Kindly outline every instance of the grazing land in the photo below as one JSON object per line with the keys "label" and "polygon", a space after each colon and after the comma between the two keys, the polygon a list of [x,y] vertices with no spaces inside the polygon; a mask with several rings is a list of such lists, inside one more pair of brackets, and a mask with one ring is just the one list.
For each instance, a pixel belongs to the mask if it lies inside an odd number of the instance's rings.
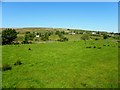
{"label": "grazing land", "polygon": [[[59,37],[58,35],[52,34],[54,35],[49,36],[49,40],[45,41],[42,41],[39,37],[39,40],[35,41],[31,44],[21,44],[13,45],[15,44],[7,45],[3,45],[2,48],[2,63],[3,65],[7,64],[11,66],[10,70],[3,71],[2,74],[2,87],[5,88],[117,88],[118,86],[118,43],[115,38],[110,37],[107,39],[103,39],[102,36],[96,36],[90,35],[91,39],[87,40],[81,40],[81,38],[83,34],[74,34],[76,35],[65,34],[64,36],[68,38],[68,41],[62,42],[56,40],[60,38]],[[24,33],[20,32],[16,40],[21,41],[23,37],[24,39],[25,30]],[[96,41],[95,38],[99,38]],[[17,63],[21,63],[19,64],[17,66]],[[19,62],[16,61],[21,61]]]}

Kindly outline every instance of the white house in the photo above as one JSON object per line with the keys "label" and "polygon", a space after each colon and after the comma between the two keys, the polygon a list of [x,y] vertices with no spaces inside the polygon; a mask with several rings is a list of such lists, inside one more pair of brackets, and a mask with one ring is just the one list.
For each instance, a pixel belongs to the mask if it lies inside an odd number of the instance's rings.
{"label": "white house", "polygon": [[39,36],[40,35],[36,35],[37,39]]}
{"label": "white house", "polygon": [[96,33],[97,32],[92,32],[92,35],[95,35]]}

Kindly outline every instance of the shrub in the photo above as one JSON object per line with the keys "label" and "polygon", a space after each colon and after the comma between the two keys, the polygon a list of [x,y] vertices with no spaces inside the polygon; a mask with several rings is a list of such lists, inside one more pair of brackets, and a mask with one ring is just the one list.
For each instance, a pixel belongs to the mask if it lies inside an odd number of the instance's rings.
{"label": "shrub", "polygon": [[96,46],[92,47],[95,48],[96,48]]}
{"label": "shrub", "polygon": [[89,35],[88,34],[84,34],[81,38],[83,40],[89,40]]}
{"label": "shrub", "polygon": [[102,45],[105,46],[107,45]]}
{"label": "shrub", "polygon": [[91,46],[88,47],[91,48]]}
{"label": "shrub", "polygon": [[108,46],[110,46],[109,44]]}
{"label": "shrub", "polygon": [[95,40],[100,40],[97,38],[95,38]]}
{"label": "shrub", "polygon": [[107,39],[108,37],[107,33],[106,35],[105,33],[103,36],[103,39]]}
{"label": "shrub", "polygon": [[13,69],[12,68],[9,64],[4,64],[2,67],[3,72],[4,71]]}
{"label": "shrub", "polygon": [[20,60],[18,60],[13,64],[16,65],[21,65],[22,64]]}
{"label": "shrub", "polygon": [[30,50],[31,50],[31,48],[27,49]]}

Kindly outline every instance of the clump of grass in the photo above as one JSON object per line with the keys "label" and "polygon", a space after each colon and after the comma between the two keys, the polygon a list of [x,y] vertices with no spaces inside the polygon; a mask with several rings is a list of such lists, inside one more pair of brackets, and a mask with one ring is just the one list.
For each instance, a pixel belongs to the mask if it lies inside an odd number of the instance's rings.
{"label": "clump of grass", "polygon": [[91,46],[87,46],[86,48],[91,48]]}
{"label": "clump of grass", "polygon": [[18,60],[13,64],[16,65],[21,65],[23,63],[19,60]]}
{"label": "clump of grass", "polygon": [[8,64],[4,64],[2,67],[2,71],[11,70],[13,68]]}
{"label": "clump of grass", "polygon": [[31,48],[27,49],[30,50],[31,50]]}
{"label": "clump of grass", "polygon": [[105,44],[102,46],[107,46]]}
{"label": "clump of grass", "polygon": [[108,46],[110,46],[109,44]]}
{"label": "clump of grass", "polygon": [[97,38],[95,38],[95,40],[100,40]]}
{"label": "clump of grass", "polygon": [[98,49],[101,49],[101,47],[98,47]]}
{"label": "clump of grass", "polygon": [[96,48],[96,46],[92,47],[95,48]]}

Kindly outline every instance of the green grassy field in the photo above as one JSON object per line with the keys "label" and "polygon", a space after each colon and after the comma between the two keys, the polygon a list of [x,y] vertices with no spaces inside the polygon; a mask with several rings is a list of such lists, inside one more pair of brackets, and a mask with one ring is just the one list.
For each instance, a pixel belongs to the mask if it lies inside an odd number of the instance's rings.
{"label": "green grassy field", "polygon": [[[94,41],[96,40],[89,40],[85,45],[85,42],[81,40],[77,41],[61,42],[56,42],[40,44],[36,44],[16,45],[8,45],[2,46],[2,63],[5,64],[9,64],[12,66],[12,70],[4,71],[2,73],[2,87],[5,88],[117,88],[118,86],[118,50],[117,43],[112,40],[100,40]],[[23,65],[14,66],[14,64],[17,60],[21,60],[22,64]],[[87,46],[91,46],[91,48],[86,48]],[[99,50],[98,47],[102,47]],[[28,48],[32,48],[29,51]],[[102,46],[105,44],[107,46]],[[96,48],[92,47],[96,46]]]}

